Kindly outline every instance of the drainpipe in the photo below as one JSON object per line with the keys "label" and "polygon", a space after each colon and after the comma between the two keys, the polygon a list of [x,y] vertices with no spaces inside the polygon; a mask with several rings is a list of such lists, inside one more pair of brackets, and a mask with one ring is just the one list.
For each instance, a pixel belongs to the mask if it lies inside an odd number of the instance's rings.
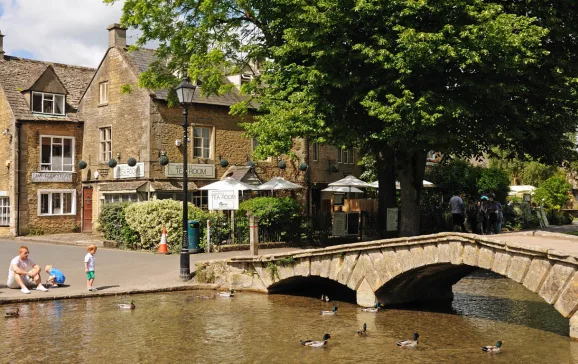
{"label": "drainpipe", "polygon": [[20,204],[21,206],[20,198],[21,200],[20,193],[20,171],[21,159],[20,155],[21,141],[21,128],[22,124],[19,122],[16,123],[17,133],[17,146],[16,150],[17,156],[16,177],[17,183],[16,182],[17,196],[17,211],[16,232],[16,236],[20,236]]}

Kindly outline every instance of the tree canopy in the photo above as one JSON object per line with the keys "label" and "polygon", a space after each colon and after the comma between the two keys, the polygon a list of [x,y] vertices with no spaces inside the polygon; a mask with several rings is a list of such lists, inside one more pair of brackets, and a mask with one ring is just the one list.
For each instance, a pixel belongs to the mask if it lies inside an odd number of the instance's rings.
{"label": "tree canopy", "polygon": [[[299,0],[125,0],[122,23],[141,30],[137,46],[153,39],[159,41],[158,62],[140,77],[141,85],[150,88],[170,88],[178,83],[173,72],[185,68],[193,79],[202,79],[204,93],[226,93],[232,86],[222,83],[227,72],[233,72],[250,59],[266,59],[259,76],[242,91],[258,101],[262,114],[246,127],[248,134],[258,138],[257,154],[270,155],[289,151],[294,137],[305,137],[338,145],[355,146],[375,156],[381,169],[395,170],[402,186],[401,235],[413,235],[419,230],[419,203],[426,151],[434,150],[459,156],[478,154],[498,144],[514,156],[526,154],[538,160],[551,162],[568,157],[574,146],[566,135],[576,130],[577,35],[577,7],[572,0],[502,1],[468,0],[385,0],[322,0],[314,2]],[[240,114],[248,104],[249,100],[232,111]]]}

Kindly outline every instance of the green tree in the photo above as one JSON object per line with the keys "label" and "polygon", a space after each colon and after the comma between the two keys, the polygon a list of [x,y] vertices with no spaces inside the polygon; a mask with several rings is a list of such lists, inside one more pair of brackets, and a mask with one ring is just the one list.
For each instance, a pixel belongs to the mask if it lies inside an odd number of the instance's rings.
{"label": "green tree", "polygon": [[523,184],[536,186],[540,186],[547,180],[555,175],[559,174],[559,169],[555,166],[547,165],[534,161],[526,163],[522,171],[522,178]]}
{"label": "green tree", "polygon": [[543,201],[546,206],[558,209],[564,206],[565,203],[570,200],[571,196],[567,192],[573,188],[564,178],[558,176],[554,176],[545,181],[541,186],[536,189],[533,199],[539,201]]}
{"label": "green tree", "polygon": [[509,191],[510,180],[508,174],[503,170],[496,168],[480,168],[480,174],[476,184],[478,194],[487,193],[494,193],[498,201],[504,202]]}
{"label": "green tree", "polygon": [[[570,0],[541,0],[526,2],[470,0],[462,1],[380,1],[326,0],[314,2],[302,0],[229,0],[219,1],[193,0],[125,0],[122,22],[141,31],[137,46],[154,39],[159,41],[159,61],[141,75],[140,85],[150,88],[170,88],[178,83],[172,71],[186,69],[192,79],[203,79],[203,93],[226,93],[232,86],[223,84],[224,74],[250,59],[267,59],[260,76],[242,90],[258,100],[261,114],[255,123],[246,125],[248,135],[258,138],[257,154],[270,155],[289,151],[294,137],[305,137],[338,145],[354,145],[375,157],[380,188],[379,212],[384,214],[384,207],[394,205],[396,174],[401,184],[401,209],[400,232],[402,236],[418,234],[419,228],[419,208],[427,151],[434,150],[458,156],[479,154],[498,144],[516,157],[526,153],[534,158],[562,158],[570,151],[571,141],[564,134],[576,130],[576,83],[577,17]],[[250,98],[232,110],[241,114],[250,102]]]}

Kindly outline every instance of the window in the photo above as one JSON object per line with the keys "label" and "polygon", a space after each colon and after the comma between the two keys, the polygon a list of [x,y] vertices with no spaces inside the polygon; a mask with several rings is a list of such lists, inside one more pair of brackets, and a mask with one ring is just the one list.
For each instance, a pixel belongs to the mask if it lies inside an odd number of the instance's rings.
{"label": "window", "polygon": [[[204,209],[208,208],[208,191],[204,190],[199,190],[188,193],[188,201],[196,206],[200,208],[204,208]],[[179,201],[183,201],[183,197],[182,190],[178,192],[157,192],[157,199],[160,200],[171,199]]]}
{"label": "window", "polygon": [[38,207],[38,215],[42,216],[45,215],[74,215],[76,212],[76,190],[54,190],[50,191],[44,190],[38,190],[38,197],[39,202]]}
{"label": "window", "polygon": [[9,226],[10,222],[10,201],[8,197],[1,197],[0,200],[0,226]]}
{"label": "window", "polygon": [[208,191],[204,190],[200,190],[192,192],[192,203],[196,206],[200,208],[208,208]]}
{"label": "window", "polygon": [[108,103],[108,81],[104,82],[99,83],[99,104],[104,104]]}
{"label": "window", "polygon": [[354,150],[353,148],[349,148],[347,149],[340,149],[338,150],[337,161],[338,163],[347,164],[354,164]]}
{"label": "window", "polygon": [[207,127],[193,127],[193,158],[210,158],[211,133],[211,128]]}
{"label": "window", "polygon": [[137,202],[139,201],[138,194],[136,193],[117,193],[113,194],[105,194],[104,197],[104,204],[109,203],[128,202]]}
{"label": "window", "polygon": [[65,99],[64,95],[38,92],[32,92],[32,111],[36,113],[50,114],[57,115],[65,115]]}
{"label": "window", "polygon": [[100,162],[106,162],[112,159],[112,151],[111,147],[112,143],[111,136],[111,127],[105,127],[99,129],[100,135]]}
{"label": "window", "polygon": [[312,148],[313,149],[312,153],[312,157],[313,161],[318,161],[319,159],[319,144],[317,143],[313,143]]}
{"label": "window", "polygon": [[66,137],[41,136],[41,171],[66,172],[73,172],[74,156],[74,138]]}

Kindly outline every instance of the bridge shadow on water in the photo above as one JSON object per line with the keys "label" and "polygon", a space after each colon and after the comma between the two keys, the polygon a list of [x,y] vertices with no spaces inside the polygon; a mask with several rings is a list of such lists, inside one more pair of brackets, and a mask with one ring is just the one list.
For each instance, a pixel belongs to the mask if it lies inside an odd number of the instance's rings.
{"label": "bridge shadow on water", "polygon": [[[544,301],[535,293],[529,291],[521,285],[516,284],[513,288],[516,292],[512,295],[518,297],[501,297],[490,295],[467,293],[454,289],[454,299],[450,301],[425,301],[387,306],[396,309],[441,313],[488,320],[529,327],[535,329],[551,332],[563,336],[569,336],[569,319],[564,317],[551,305]],[[479,284],[491,286],[507,279],[500,275],[483,269],[478,269],[464,279],[475,281]]]}
{"label": "bridge shadow on water", "polygon": [[[477,270],[466,277],[468,284],[473,283],[468,292],[464,293],[454,289],[454,300],[426,301],[421,301],[403,304],[387,305],[385,309],[393,309],[430,312],[455,315],[495,321],[509,324],[525,326],[535,329],[551,332],[563,336],[569,336],[569,320],[560,315],[551,305],[544,301],[536,294],[517,284],[508,288],[513,289],[511,297],[501,297],[483,292],[492,292],[495,286],[505,283],[507,279],[497,274],[484,270]],[[270,294],[280,294],[309,297],[320,299],[322,295],[327,295],[333,301],[338,301],[356,304],[356,292],[341,284],[326,278],[311,276],[307,277],[293,277],[277,283],[269,288]],[[480,291],[476,286],[485,286],[490,288]]]}
{"label": "bridge shadow on water", "polygon": [[335,281],[325,278],[313,276],[305,277],[296,276],[285,280],[270,287],[269,288],[269,293],[309,297],[320,299],[322,295],[326,295],[333,301],[340,301],[356,304],[356,291],[353,290]]}

